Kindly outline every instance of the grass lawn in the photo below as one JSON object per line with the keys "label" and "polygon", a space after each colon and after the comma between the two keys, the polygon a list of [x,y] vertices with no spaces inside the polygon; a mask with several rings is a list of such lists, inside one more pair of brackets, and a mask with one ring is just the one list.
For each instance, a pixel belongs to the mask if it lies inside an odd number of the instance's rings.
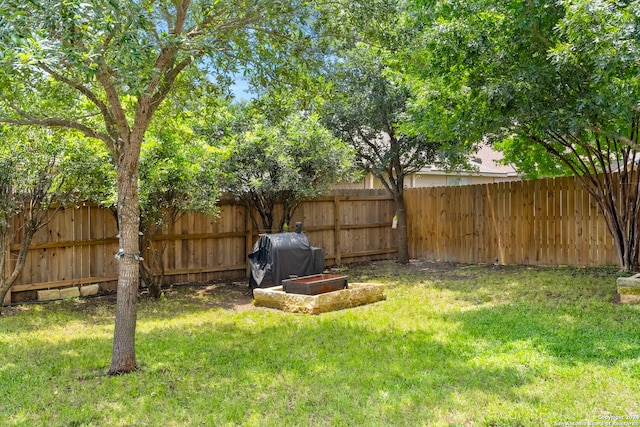
{"label": "grass lawn", "polygon": [[136,355],[141,369],[131,375],[107,377],[115,311],[113,296],[10,308],[0,320],[0,425],[13,426],[547,426],[561,425],[640,425],[640,306],[625,306],[615,303],[615,269],[499,267],[417,263],[402,267],[388,261],[344,269],[350,280],[384,283],[388,300],[366,306],[314,316],[288,313],[252,307],[245,283],[174,287],[159,301],[140,299]]}

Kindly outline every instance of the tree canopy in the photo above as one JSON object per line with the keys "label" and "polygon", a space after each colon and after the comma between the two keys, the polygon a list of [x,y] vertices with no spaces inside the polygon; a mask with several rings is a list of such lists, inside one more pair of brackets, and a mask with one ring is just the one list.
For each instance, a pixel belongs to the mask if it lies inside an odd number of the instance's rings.
{"label": "tree canopy", "polygon": [[119,260],[118,298],[111,368],[112,375],[136,370],[135,344],[136,306],[139,277],[140,248],[139,243],[140,210],[138,188],[140,152],[145,135],[158,109],[184,76],[204,78],[226,84],[228,75],[243,68],[255,83],[292,81],[307,76],[308,65],[316,63],[319,57],[315,35],[324,12],[324,2],[254,0],[212,1],[206,0],[148,1],[72,0],[62,2],[50,0],[33,1],[1,0],[0,5],[0,83],[0,121],[12,124],[70,128],[103,142],[113,157],[117,173],[117,206],[121,253]]}
{"label": "tree canopy", "polygon": [[433,128],[422,126],[417,130],[408,125],[410,117],[408,110],[415,96],[414,88],[407,84],[407,79],[400,63],[403,51],[413,43],[411,38],[417,29],[415,20],[404,2],[372,2],[366,5],[348,5],[346,14],[354,20],[360,19],[360,26],[353,28],[353,39],[338,45],[335,58],[332,62],[328,73],[334,89],[320,108],[323,120],[330,129],[356,151],[358,165],[365,171],[373,174],[394,197],[397,217],[399,254],[398,262],[405,263],[409,262],[407,227],[403,193],[406,177],[429,164],[441,164],[453,168],[465,162],[464,155],[469,148],[455,135],[439,133]]}
{"label": "tree canopy", "polygon": [[[496,143],[519,168],[531,176],[554,175],[569,172],[577,176],[601,207],[619,252],[621,266],[626,269],[637,263],[638,204],[640,199],[638,176],[638,139],[640,82],[638,78],[640,41],[638,1],[627,2],[571,0],[560,2],[483,1],[415,2],[425,28],[412,50],[404,52],[412,82],[420,93],[411,109],[420,130],[429,124],[434,104],[448,112],[453,121],[448,128],[469,139],[483,138]],[[614,174],[621,179],[620,193],[614,187]]]}
{"label": "tree canopy", "polygon": [[[268,117],[252,106],[235,106],[226,111],[226,119],[217,119],[218,128],[208,130],[210,144],[218,148],[222,158],[220,167],[224,176],[225,190],[237,197],[249,209],[253,222],[254,228],[265,232],[282,231],[290,224],[293,213],[303,199],[316,197],[332,185],[349,179],[352,174],[353,152],[320,124],[317,115],[301,112],[289,112],[286,116]],[[282,209],[278,216],[277,205]]]}
{"label": "tree canopy", "polygon": [[213,216],[218,213],[217,202],[219,197],[220,159],[216,152],[194,133],[193,128],[195,119],[187,113],[169,115],[152,126],[141,149],[140,168],[140,205],[141,209],[140,230],[140,245],[143,258],[141,262],[141,280],[149,290],[149,294],[156,298],[160,296],[164,273],[164,257],[167,241],[153,242],[154,238],[161,232],[170,232],[176,222],[187,212],[195,212]]}
{"label": "tree canopy", "polygon": [[95,195],[100,190],[102,178],[110,173],[108,154],[86,140],[71,132],[56,131],[0,125],[0,252],[6,254],[14,241],[18,241],[21,245],[14,263],[7,267],[7,256],[0,257],[0,304],[5,296],[24,268],[29,247],[35,233],[50,222],[59,211]]}

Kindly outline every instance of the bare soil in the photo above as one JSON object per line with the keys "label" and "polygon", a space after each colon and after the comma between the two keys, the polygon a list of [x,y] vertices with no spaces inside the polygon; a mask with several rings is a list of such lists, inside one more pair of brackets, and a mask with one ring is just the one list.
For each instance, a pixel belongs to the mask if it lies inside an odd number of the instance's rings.
{"label": "bare soil", "polygon": [[[243,311],[253,309],[252,298],[252,293],[248,286],[248,279],[240,279],[200,283],[189,283],[175,284],[163,289],[164,298],[177,298],[193,302],[206,307]],[[464,265],[446,262],[433,262],[422,260],[412,260],[407,264],[400,264],[391,260],[352,264],[348,266],[329,268],[329,273],[337,273],[347,275],[350,282],[375,280],[376,277],[391,277],[405,275],[417,274],[426,272],[432,277],[455,279],[460,268],[465,268]],[[99,308],[116,304],[116,293],[112,292],[78,300],[74,308],[79,311],[91,313]],[[30,304],[48,304],[40,302],[28,302],[13,306],[3,307],[2,316],[10,316],[17,315],[26,309]],[[146,290],[142,290],[139,296],[140,302],[150,298]],[[468,279],[468,276],[459,275],[461,279]],[[489,264],[486,268],[497,268]]]}

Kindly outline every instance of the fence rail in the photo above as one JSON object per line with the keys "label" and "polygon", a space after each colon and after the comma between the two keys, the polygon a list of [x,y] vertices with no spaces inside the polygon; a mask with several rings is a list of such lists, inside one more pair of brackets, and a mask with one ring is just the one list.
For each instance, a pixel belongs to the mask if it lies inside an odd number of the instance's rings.
{"label": "fence rail", "polygon": [[[497,258],[503,264],[600,266],[617,264],[617,255],[603,216],[590,195],[572,177],[454,187],[411,188],[405,191],[408,220],[410,257],[469,263],[491,263]],[[12,289],[14,301],[34,298],[37,290],[99,283],[103,289],[114,289],[117,281],[117,261],[114,256],[119,251],[115,220],[109,211],[92,205],[62,211],[46,228],[37,232],[30,248],[24,272]],[[397,235],[391,226],[395,208],[392,198],[382,190],[342,191],[301,204],[292,221],[301,221],[311,244],[325,249],[327,266],[370,260],[394,258],[397,254]],[[166,245],[163,260],[167,283],[246,277],[248,272],[247,256],[261,230],[254,230],[245,208],[232,201],[221,202],[218,218],[188,212],[172,227],[157,237],[152,245]],[[9,268],[13,268],[20,242],[14,242],[9,253]]]}
{"label": "fence rail", "polygon": [[[114,289],[117,283],[117,261],[114,256],[118,251],[117,227],[112,215],[108,210],[89,204],[80,207],[64,210],[46,227],[37,232],[30,247],[24,271],[12,289],[12,302],[34,298],[37,290],[97,284],[103,289]],[[247,256],[261,230],[254,230],[246,209],[232,200],[220,202],[220,214],[216,217],[187,212],[171,227],[155,238],[152,243],[155,247],[166,246],[163,258],[166,283],[174,283],[245,277],[248,271]],[[303,221],[303,229],[311,244],[325,249],[327,266],[392,257],[398,252],[395,231],[391,227],[394,211],[393,199],[383,191],[338,191],[329,196],[303,202],[296,211],[293,221]],[[10,246],[8,268],[14,268],[20,243],[16,241]]]}
{"label": "fence rail", "polygon": [[407,206],[410,252],[411,257],[457,262],[472,263],[493,262],[496,258],[503,264],[599,266],[618,264],[617,254],[603,216],[592,198],[573,177],[453,187],[412,188],[406,190],[405,198]]}

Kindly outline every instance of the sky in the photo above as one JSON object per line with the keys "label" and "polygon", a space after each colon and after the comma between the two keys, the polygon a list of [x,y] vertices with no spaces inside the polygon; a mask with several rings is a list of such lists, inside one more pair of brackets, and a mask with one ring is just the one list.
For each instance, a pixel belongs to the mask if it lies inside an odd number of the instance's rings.
{"label": "sky", "polygon": [[236,80],[235,84],[231,85],[230,89],[236,100],[241,101],[248,101],[252,95],[249,91],[249,87],[248,82],[240,77],[236,77],[235,81]]}

